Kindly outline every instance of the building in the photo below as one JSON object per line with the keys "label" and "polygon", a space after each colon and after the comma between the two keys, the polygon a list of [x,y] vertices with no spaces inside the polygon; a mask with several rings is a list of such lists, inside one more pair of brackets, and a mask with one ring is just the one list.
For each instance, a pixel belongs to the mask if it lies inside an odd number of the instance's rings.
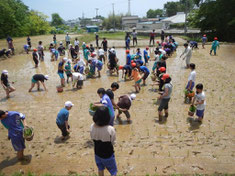
{"label": "building", "polygon": [[139,17],[137,16],[126,16],[122,17],[122,25],[124,30],[128,30],[134,28],[138,27],[137,26],[138,21],[139,23]]}
{"label": "building", "polygon": [[65,21],[65,24],[68,26],[73,27],[81,25],[80,24],[80,20],[78,19],[74,19],[76,20],[71,20]]}
{"label": "building", "polygon": [[185,23],[186,16],[184,12],[177,12],[177,14],[173,16],[166,18],[162,20],[161,20],[163,27],[163,29],[169,29],[170,25],[172,24],[176,24]]}
{"label": "building", "polygon": [[136,29],[139,30],[145,31],[146,30],[161,29],[162,29],[163,24],[161,24],[163,23],[159,21],[155,22],[151,21],[146,21],[148,22],[142,22],[138,23]]}

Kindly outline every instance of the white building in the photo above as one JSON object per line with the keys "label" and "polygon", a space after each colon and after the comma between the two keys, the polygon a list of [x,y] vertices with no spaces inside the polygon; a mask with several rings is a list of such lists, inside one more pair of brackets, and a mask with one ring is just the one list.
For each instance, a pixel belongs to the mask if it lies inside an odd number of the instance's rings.
{"label": "white building", "polygon": [[158,21],[159,22],[148,21],[146,22],[142,22],[138,23],[136,28],[138,29],[136,30],[144,30],[142,31],[149,30],[158,29],[162,29],[162,22]]}
{"label": "white building", "polygon": [[137,16],[125,16],[123,17],[122,18],[122,25],[124,30],[133,29],[131,28],[136,28],[137,24],[139,21],[139,17]]}
{"label": "white building", "polygon": [[177,12],[177,14],[175,15],[162,20],[161,22],[162,22],[163,29],[167,29],[169,28],[171,24],[176,24],[185,23],[186,16],[184,12]]}

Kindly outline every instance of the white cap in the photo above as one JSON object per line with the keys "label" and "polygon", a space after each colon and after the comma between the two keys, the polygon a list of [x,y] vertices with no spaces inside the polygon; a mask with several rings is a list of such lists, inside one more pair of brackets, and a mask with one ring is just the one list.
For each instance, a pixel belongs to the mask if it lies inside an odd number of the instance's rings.
{"label": "white cap", "polygon": [[44,76],[47,81],[49,78],[49,77],[50,76],[46,75]]}
{"label": "white cap", "polygon": [[69,58],[67,62],[72,63],[72,60],[70,59]]}
{"label": "white cap", "polygon": [[74,103],[73,105],[71,101],[66,101],[65,103],[65,107],[70,107],[74,106]]}
{"label": "white cap", "polygon": [[85,44],[85,42],[82,43]]}
{"label": "white cap", "polygon": [[63,61],[67,62],[68,59],[65,57],[64,56]]}
{"label": "white cap", "polygon": [[7,70],[3,70],[2,73],[6,75],[8,75],[8,71]]}
{"label": "white cap", "polygon": [[67,34],[69,34],[68,31]]}
{"label": "white cap", "polygon": [[62,40],[61,42],[60,40],[60,44],[63,44]]}
{"label": "white cap", "polygon": [[136,93],[135,95],[134,93],[130,95],[130,96],[133,101],[136,97]]}

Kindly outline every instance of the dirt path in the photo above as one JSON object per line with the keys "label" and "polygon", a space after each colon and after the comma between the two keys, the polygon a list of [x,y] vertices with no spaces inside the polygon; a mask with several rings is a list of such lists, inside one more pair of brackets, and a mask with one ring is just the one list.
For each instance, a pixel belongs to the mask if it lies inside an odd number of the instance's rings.
{"label": "dirt path", "polygon": [[[235,46],[221,46],[217,56],[208,55],[209,46],[204,50],[194,50],[192,60],[196,65],[197,77],[195,81],[204,83],[207,104],[203,124],[189,123],[187,112],[189,106],[183,103],[183,91],[190,71],[183,68],[185,64],[179,57],[184,47],[179,47],[176,53],[167,60],[167,69],[173,80],[173,94],[170,103],[170,114],[166,123],[160,125],[157,120],[157,106],[153,104],[159,95],[152,91],[151,78],[147,80],[147,86],[143,87],[133,104],[130,111],[133,122],[129,126],[125,122],[121,125],[114,125],[117,132],[117,142],[115,150],[119,174],[138,175],[153,174],[166,175],[178,173],[185,174],[192,174],[235,173],[234,165],[235,159],[235,131],[234,127],[235,101],[235,72],[234,68],[235,62],[234,54]],[[87,175],[94,175],[97,171],[94,159],[93,145],[89,135],[89,131],[92,120],[88,113],[89,103],[100,100],[95,91],[100,87],[108,88],[113,81],[119,81],[120,88],[115,94],[115,100],[119,96],[134,91],[133,82],[125,82],[119,77],[111,77],[106,74],[106,67],[102,72],[102,78],[86,80],[82,90],[75,91],[71,90],[71,84],[67,85],[64,92],[60,94],[56,93],[55,87],[59,84],[59,78],[56,72],[58,63],[50,61],[50,54],[46,52],[45,62],[40,64],[39,69],[34,69],[31,55],[19,55],[7,60],[0,61],[0,70],[7,69],[11,80],[17,80],[15,86],[17,90],[9,100],[4,99],[5,93],[1,88],[0,95],[0,103],[1,109],[19,111],[26,114],[27,122],[35,128],[35,137],[33,141],[27,142],[26,155],[32,155],[32,161],[28,164],[16,162],[15,155],[10,142],[7,138],[7,131],[0,125],[0,144],[1,148],[0,157],[0,171],[9,174],[22,170],[26,173],[30,171],[38,174],[47,173],[62,175],[76,173]],[[63,107],[63,103],[70,99],[75,105],[70,114],[69,121],[72,131],[71,138],[63,143],[59,140],[60,132],[55,123],[57,113]],[[27,91],[30,86],[31,76],[36,73],[49,74],[50,80],[45,83],[49,91],[33,92],[29,94]],[[118,48],[117,54],[121,64],[124,64],[125,54],[124,49]],[[153,60],[148,67],[152,68]],[[132,53],[136,50],[131,48]]]}

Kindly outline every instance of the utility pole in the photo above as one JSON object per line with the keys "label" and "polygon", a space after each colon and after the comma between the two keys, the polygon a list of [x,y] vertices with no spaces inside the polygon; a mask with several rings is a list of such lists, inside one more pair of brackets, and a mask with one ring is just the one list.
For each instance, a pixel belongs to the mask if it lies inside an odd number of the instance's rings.
{"label": "utility pole", "polygon": [[98,12],[99,8],[95,8],[96,10],[96,18],[98,18]]}
{"label": "utility pole", "polygon": [[187,32],[187,20],[188,8],[188,4],[187,0],[185,0],[185,19],[184,28],[184,32],[185,36]]}
{"label": "utility pole", "polygon": [[131,7],[130,2],[132,0],[128,0],[128,15],[131,16],[131,8],[130,5]]}
{"label": "utility pole", "polygon": [[115,32],[115,16],[114,7],[114,3],[112,3],[113,11],[113,26]]}

